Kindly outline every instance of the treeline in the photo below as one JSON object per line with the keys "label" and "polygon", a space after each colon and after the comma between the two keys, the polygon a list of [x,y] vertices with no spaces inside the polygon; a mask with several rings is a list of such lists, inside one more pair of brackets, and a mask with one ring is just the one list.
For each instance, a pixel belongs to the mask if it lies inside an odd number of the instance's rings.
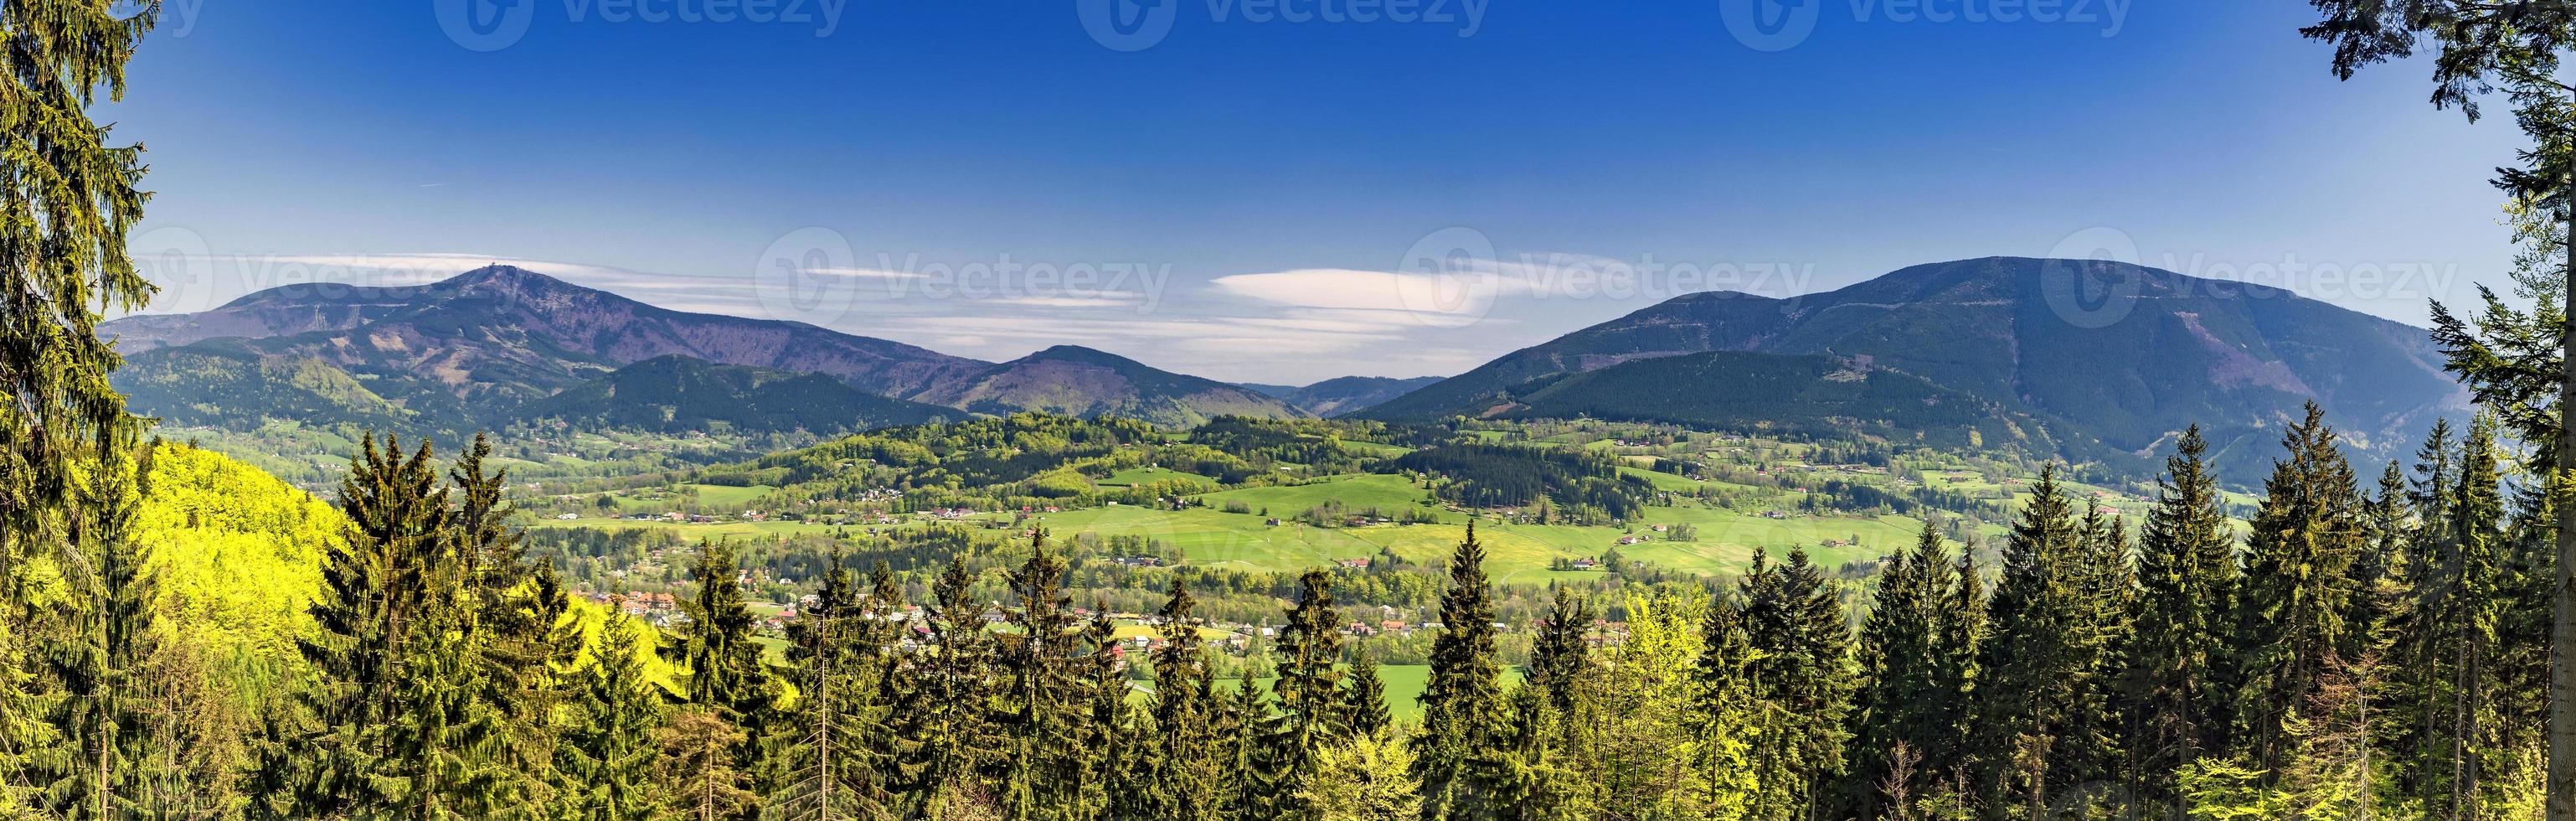
{"label": "treeline", "polygon": [[1438,497],[1469,507],[1491,508],[1531,506],[1549,500],[1569,521],[1622,520],[1636,515],[1654,496],[1653,486],[1643,479],[1619,473],[1616,459],[1579,450],[1459,442],[1416,450],[1391,462],[1396,469],[1440,476],[1447,481],[1435,485],[1433,491]]}
{"label": "treeline", "polygon": [[1557,590],[1536,619],[1517,685],[1505,674],[1504,619],[1473,530],[1448,560],[1428,644],[1388,647],[1430,665],[1418,721],[1396,721],[1372,654],[1351,654],[1336,591],[1368,574],[1306,571],[1286,594],[1260,665],[1229,663],[1200,637],[1194,574],[1171,577],[1149,643],[1121,637],[1096,601],[1087,615],[1065,585],[1074,572],[1042,538],[1013,554],[997,590],[968,565],[1001,557],[972,549],[951,553],[925,590],[899,582],[891,563],[826,556],[818,598],[791,623],[784,661],[765,660],[732,545],[701,544],[691,558],[680,624],[662,637],[619,619],[588,629],[549,566],[523,550],[480,442],[439,478],[427,451],[367,445],[341,488],[348,537],[327,547],[310,629],[251,719],[212,727],[177,719],[244,692],[232,686],[174,687],[149,645],[166,634],[148,547],[128,540],[131,505],[108,504],[78,531],[100,598],[70,624],[38,623],[55,648],[17,686],[40,747],[13,748],[9,799],[38,817],[1334,819],[1817,818],[2528,818],[2537,789],[2548,572],[2544,503],[2510,477],[2491,422],[2460,436],[2437,426],[2412,472],[2393,465],[2365,489],[2314,410],[2288,433],[2264,502],[2240,543],[2195,430],[2182,437],[2142,527],[2078,500],[2044,470],[2004,544],[1999,574],[1985,574],[1928,524],[1917,544],[1882,558],[1871,605],[1853,629],[1846,584],[1799,552],[1756,560],[1732,583]]}

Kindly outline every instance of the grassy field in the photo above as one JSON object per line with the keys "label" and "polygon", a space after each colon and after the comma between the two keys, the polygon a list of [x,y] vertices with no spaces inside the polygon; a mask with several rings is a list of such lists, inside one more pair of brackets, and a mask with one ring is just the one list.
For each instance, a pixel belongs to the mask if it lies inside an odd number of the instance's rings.
{"label": "grassy field", "polygon": [[[1062,537],[1087,532],[1105,536],[1141,536],[1161,541],[1181,550],[1187,562],[1290,572],[1335,560],[1373,557],[1383,550],[1416,562],[1446,556],[1464,536],[1467,513],[1421,505],[1423,491],[1399,476],[1341,476],[1303,485],[1238,489],[1204,495],[1210,507],[1171,511],[1122,506],[1070,511],[1044,517],[1044,524]],[[1489,553],[1489,570],[1499,582],[1531,582],[1582,577],[1586,573],[1548,570],[1553,559],[1596,558],[1616,546],[1626,555],[1684,572],[1715,573],[1742,570],[1758,547],[1780,555],[1801,546],[1827,565],[1872,558],[1912,542],[1921,522],[1907,517],[1803,516],[1780,519],[1687,503],[1682,506],[1649,508],[1644,524],[1691,523],[1698,531],[1695,542],[1665,542],[1641,525],[1638,532],[1650,541],[1622,547],[1615,543],[1627,533],[1616,528],[1512,524],[1481,518],[1477,530]],[[1352,511],[1373,507],[1389,512],[1413,509],[1433,511],[1439,524],[1323,528],[1287,521],[1294,514],[1335,499]],[[1255,511],[1249,515],[1219,512],[1225,502],[1241,502]],[[1652,474],[1672,481],[1689,482],[1671,474]],[[1284,520],[1278,527],[1265,524],[1272,517]],[[1847,543],[1827,548],[1828,539]]]}
{"label": "grassy field", "polygon": [[[1424,491],[1397,475],[1342,475],[1300,485],[1235,489],[1204,495],[1206,506],[1177,511],[1122,505],[1072,510],[1039,517],[1039,522],[1063,540],[1085,533],[1150,538],[1180,550],[1188,563],[1288,573],[1343,559],[1370,558],[1385,550],[1414,562],[1446,557],[1464,537],[1469,513],[1424,504]],[[1826,566],[1873,558],[1913,542],[1921,522],[1900,516],[1796,515],[1778,519],[1686,501],[1676,506],[1648,508],[1634,533],[1649,539],[1640,545],[1616,545],[1628,532],[1613,527],[1513,524],[1490,518],[1478,518],[1478,535],[1489,552],[1488,571],[1500,582],[1534,582],[1587,577],[1591,571],[1550,571],[1554,559],[1598,558],[1615,547],[1627,556],[1685,573],[1732,573],[1746,567],[1756,549],[1768,549],[1777,557],[1801,546]],[[831,526],[786,522],[735,522],[696,524],[587,518],[538,526],[670,529],[691,542],[701,538],[767,538],[796,533],[829,533]],[[1335,500],[1354,513],[1371,507],[1392,515],[1408,510],[1430,512],[1437,524],[1318,527],[1293,521],[1295,514]],[[1651,531],[1650,525],[1680,523],[1697,528],[1695,541],[1674,543]],[[1681,477],[1636,469],[1660,484],[1690,481]],[[1222,513],[1227,502],[1241,502],[1254,513]],[[726,488],[747,498],[755,488]]]}

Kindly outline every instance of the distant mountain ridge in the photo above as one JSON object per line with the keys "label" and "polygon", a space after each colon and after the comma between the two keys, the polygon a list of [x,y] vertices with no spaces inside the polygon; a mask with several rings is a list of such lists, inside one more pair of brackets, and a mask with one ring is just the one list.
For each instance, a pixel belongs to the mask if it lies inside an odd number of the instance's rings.
{"label": "distant mountain ridge", "polygon": [[1076,416],[1119,416],[1171,426],[1193,426],[1219,415],[1297,417],[1309,415],[1287,402],[1246,387],[1154,369],[1130,359],[1080,346],[1058,345],[924,391],[914,398],[922,401],[984,413],[1037,410]]}
{"label": "distant mountain ridge", "polygon": [[[488,266],[428,285],[397,287],[298,285],[265,290],[198,314],[130,316],[101,325],[129,359],[113,381],[136,394],[135,411],[195,423],[249,429],[272,419],[346,428],[382,428],[447,435],[519,421],[519,411],[621,368],[666,357],[795,374],[820,374],[887,400],[924,401],[984,413],[1043,408],[1075,413],[1136,412],[1149,421],[1175,423],[1227,413],[1293,417],[1297,410],[1241,389],[1116,359],[1116,366],[1056,371],[1067,379],[1048,391],[975,389],[998,378],[1001,365],[799,323],[668,310],[513,266]],[[870,412],[901,419],[918,415],[882,405]]]}
{"label": "distant mountain ridge", "polygon": [[1285,401],[1301,410],[1319,417],[1350,415],[1393,399],[1420,388],[1441,381],[1442,377],[1430,376],[1406,378],[1348,376],[1329,379],[1302,386],[1236,383],[1242,387]]}
{"label": "distant mountain ridge", "polygon": [[2065,441],[2094,440],[2118,451],[2147,456],[2188,424],[2201,424],[2219,451],[2258,442],[2266,444],[2309,397],[2318,400],[2355,450],[2375,459],[2394,456],[2438,416],[2465,408],[2465,392],[2445,373],[2427,331],[2266,287],[2211,281],[2124,263],[1994,257],[1914,266],[1834,291],[1783,299],[1728,292],[1693,293],[1524,349],[1361,413],[1381,420],[1525,413],[1522,401],[1556,376],[1600,370],[1631,361],[1715,351],[1834,356],[1914,376],[2051,425]]}

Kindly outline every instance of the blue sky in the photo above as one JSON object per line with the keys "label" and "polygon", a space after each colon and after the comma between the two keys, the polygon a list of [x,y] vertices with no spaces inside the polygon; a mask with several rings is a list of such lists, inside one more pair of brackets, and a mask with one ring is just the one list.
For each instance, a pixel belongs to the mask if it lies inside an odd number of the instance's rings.
{"label": "blue sky", "polygon": [[[1148,12],[1118,0],[580,0],[167,3],[168,14],[131,69],[132,92],[100,114],[147,147],[155,198],[135,245],[166,292],[151,311],[196,310],[262,287],[319,279],[383,282],[430,280],[493,260],[510,261],[675,308],[797,319],[981,358],[1007,358],[1060,342],[1095,346],[1164,367],[1234,381],[1305,382],[1337,375],[1441,375],[1689,290],[1728,288],[1783,295],[1834,288],[1910,264],[1999,254],[2114,253],[2185,273],[2279,284],[2359,310],[2420,325],[2428,298],[2456,301],[2503,277],[2512,251],[2488,177],[2521,140],[2505,117],[2477,124],[2429,106],[2421,61],[2334,81],[2323,46],[2298,39],[2305,3],[2228,0],[1805,0],[1814,27],[1736,37],[1766,1],[1541,3],[1469,0],[1165,0]],[[1145,21],[1141,34],[1092,36],[1084,9]],[[500,27],[456,26],[473,12]]]}

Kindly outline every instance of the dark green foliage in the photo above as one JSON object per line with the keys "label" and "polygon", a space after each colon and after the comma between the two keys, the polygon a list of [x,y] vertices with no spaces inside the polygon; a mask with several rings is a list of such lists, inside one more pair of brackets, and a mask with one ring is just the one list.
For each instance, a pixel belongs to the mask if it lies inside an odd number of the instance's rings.
{"label": "dark green foliage", "polygon": [[1481,757],[1489,756],[1504,745],[1505,708],[1495,653],[1495,611],[1483,563],[1485,553],[1471,526],[1450,560],[1450,585],[1441,602],[1441,632],[1434,642],[1429,678],[1422,696],[1422,726],[1413,739],[1416,755],[1413,771],[1422,791],[1421,817],[1426,821],[1473,818],[1499,796],[1490,774],[1471,766]]}
{"label": "dark green foliage", "polygon": [[568,786],[558,797],[565,817],[587,821],[646,821],[660,817],[668,799],[659,780],[660,750],[652,735],[663,723],[662,695],[645,678],[639,654],[653,652],[651,645],[638,640],[637,631],[645,628],[617,617],[606,622],[594,659],[580,671],[557,767]]}
{"label": "dark green foliage", "polygon": [[898,727],[903,771],[908,774],[907,792],[918,803],[974,787],[981,769],[998,758],[1001,744],[995,733],[990,703],[998,687],[992,679],[994,648],[983,622],[984,606],[973,598],[973,583],[961,557],[954,557],[934,586],[934,600],[929,607],[929,652],[915,661],[915,669],[898,705]]}
{"label": "dark green foliage", "polygon": [[1189,821],[1204,821],[1215,817],[1224,801],[1221,789],[1232,761],[1221,761],[1216,751],[1225,746],[1219,714],[1223,707],[1210,699],[1213,676],[1208,666],[1207,650],[1200,641],[1194,602],[1185,583],[1174,582],[1167,604],[1157,613],[1163,645],[1154,651],[1153,745],[1142,755],[1151,763],[1143,798],[1150,817]]}
{"label": "dark green foliage", "polygon": [[1001,808],[1009,819],[1070,818],[1079,812],[1086,757],[1082,727],[1089,707],[1076,663],[1079,640],[1069,599],[1061,588],[1065,564],[1048,551],[1043,533],[1032,540],[1030,556],[1011,577],[1011,589],[1018,602],[1008,615],[1015,632],[1003,637],[998,660],[1003,682],[993,723],[1004,741],[1003,756],[994,764]]}
{"label": "dark green foliage", "polygon": [[2316,405],[2310,404],[2305,419],[2285,432],[2282,442],[2289,459],[2277,462],[2260,512],[2251,524],[2235,636],[2243,684],[2237,702],[2245,742],[2258,766],[2276,767],[2289,750],[2288,723],[2315,693],[2350,629],[2344,620],[2355,592],[2349,571],[2369,537],[2363,506],[2353,473]]}
{"label": "dark green foliage", "polygon": [[725,541],[701,541],[690,565],[691,585],[681,604],[687,624],[679,631],[677,657],[688,674],[688,703],[711,710],[747,733],[764,718],[775,700],[761,659],[762,649],[753,639],[754,620],[736,580],[739,573],[734,547]]}
{"label": "dark green foliage", "polygon": [[1849,767],[1840,793],[1845,806],[1864,816],[1873,815],[1890,792],[1924,795],[1936,784],[1954,777],[1964,755],[1960,670],[1972,662],[1966,657],[1971,651],[1951,625],[1958,596],[1956,570],[1937,525],[1927,520],[1915,547],[1884,559],[1875,601],[1860,631],[1856,647],[1857,671],[1863,682],[1853,709]]}
{"label": "dark green foliage", "polygon": [[1395,460],[1395,468],[1441,475],[1451,480],[1434,491],[1444,498],[1474,507],[1517,507],[1551,499],[1559,508],[1594,507],[1614,518],[1624,518],[1642,509],[1653,488],[1644,480],[1617,472],[1618,463],[1605,456],[1580,451],[1488,445],[1470,443],[1420,449]]}
{"label": "dark green foliage", "polygon": [[2138,590],[2130,620],[2141,628],[2125,646],[2120,696],[2128,745],[2130,787],[2145,806],[2171,807],[2180,799],[2172,779],[2181,766],[2206,755],[2223,755],[2232,750],[2233,711],[2228,708],[2233,683],[2231,646],[2238,569],[2236,540],[2221,505],[2216,482],[2205,461],[2205,443],[2195,428],[2186,430],[2168,461],[2156,505],[2145,518],[2137,559]]}
{"label": "dark green foliage", "polygon": [[889,632],[880,627],[892,612],[872,597],[865,599],[836,551],[816,602],[799,614],[792,628],[789,656],[798,690],[797,706],[784,722],[790,734],[779,757],[780,786],[765,803],[769,815],[790,819],[889,819],[897,816],[890,784],[892,734],[882,699]]}
{"label": "dark green foliage", "polygon": [[[1873,369],[1833,356],[1788,356],[1748,352],[1724,351],[1642,359],[1515,388],[1513,418],[1596,418],[1667,423],[1709,429],[1816,435],[1876,435],[1952,448],[2016,444],[2015,430],[2045,431],[2027,415],[1907,373]],[[2040,453],[2054,452],[2041,441]]]}
{"label": "dark green foliage", "polygon": [[2115,674],[2106,643],[2103,603],[2093,598],[2095,569],[2087,565],[2108,553],[2092,543],[2107,535],[2096,530],[2091,514],[2078,518],[2073,501],[2056,485],[2053,468],[2043,470],[2003,551],[2002,575],[1989,601],[1984,634],[1978,644],[1976,717],[1970,743],[1978,772],[1977,786],[1987,807],[2046,808],[2077,786],[2110,780],[2104,709],[2105,678]]}
{"label": "dark green foliage", "polygon": [[1348,674],[1348,685],[1345,689],[1345,712],[1350,722],[1350,730],[1355,737],[1374,738],[1389,730],[1393,725],[1377,661],[1373,655],[1362,651]]}
{"label": "dark green foliage", "polygon": [[1579,694],[1578,686],[1589,665],[1587,635],[1595,618],[1589,600],[1568,586],[1556,585],[1550,607],[1531,652],[1531,661],[1522,686],[1536,688],[1546,693],[1551,707],[1560,714],[1573,710]]}
{"label": "dark green foliage", "polygon": [[1300,594],[1294,606],[1288,610],[1278,646],[1278,676],[1273,687],[1278,707],[1273,724],[1258,737],[1261,787],[1255,816],[1269,818],[1309,818],[1317,813],[1301,795],[1320,777],[1320,756],[1325,747],[1342,743],[1350,736],[1350,720],[1336,665],[1340,657],[1341,621],[1332,604],[1330,573],[1316,568],[1302,575]]}
{"label": "dark green foliage", "polygon": [[1854,683],[1851,665],[1851,639],[1836,588],[1803,550],[1794,550],[1786,564],[1774,565],[1758,550],[1752,568],[1740,582],[1743,628],[1754,655],[1743,671],[1755,693],[1777,717],[1765,728],[1764,752],[1779,757],[1774,764],[1789,776],[1766,789],[1766,805],[1812,807],[1821,789],[1844,767],[1845,720]]}
{"label": "dark green foliage", "polygon": [[146,489],[134,486],[148,478],[151,448],[138,451],[141,464],[106,463],[80,502],[86,514],[72,533],[75,560],[92,603],[78,615],[66,638],[40,650],[47,672],[60,691],[46,717],[59,741],[33,761],[41,778],[37,806],[57,818],[106,819],[156,815],[174,811],[155,796],[176,773],[166,768],[168,738],[156,738],[155,713],[189,708],[158,699],[153,678],[165,662],[157,619],[157,582],[150,568],[150,546],[131,540],[132,524]]}

